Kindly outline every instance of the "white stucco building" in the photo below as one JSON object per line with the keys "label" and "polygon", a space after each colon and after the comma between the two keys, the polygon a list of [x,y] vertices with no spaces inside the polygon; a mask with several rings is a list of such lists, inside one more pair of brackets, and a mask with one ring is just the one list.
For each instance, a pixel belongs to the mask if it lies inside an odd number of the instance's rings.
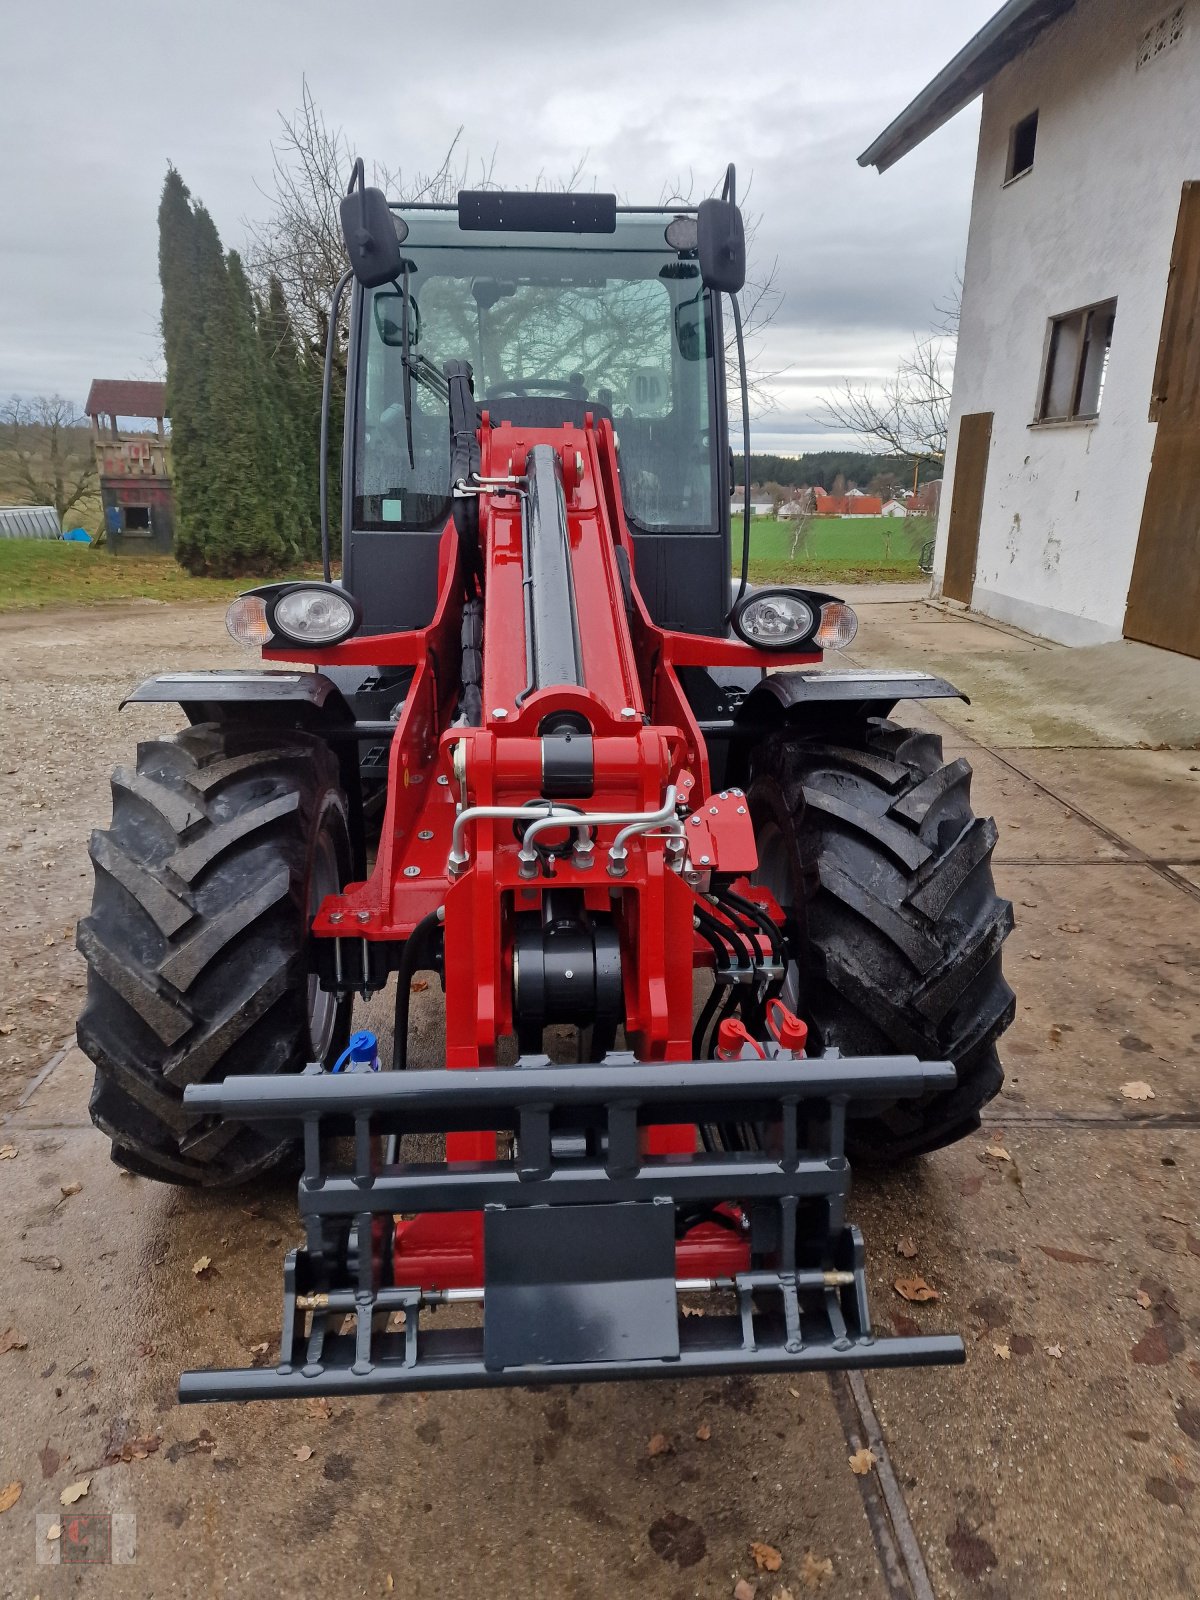
{"label": "white stucco building", "polygon": [[1010,0],[859,159],[884,171],[982,92],[983,100],[946,468],[935,559],[935,588],[987,614],[1071,645],[1130,637],[1200,656],[1200,0]]}

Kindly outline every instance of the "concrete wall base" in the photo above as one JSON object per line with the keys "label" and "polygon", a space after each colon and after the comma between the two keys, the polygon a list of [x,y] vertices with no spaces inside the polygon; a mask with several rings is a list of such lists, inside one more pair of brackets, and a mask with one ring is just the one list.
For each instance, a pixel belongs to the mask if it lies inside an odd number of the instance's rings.
{"label": "concrete wall base", "polygon": [[1001,621],[1018,627],[1029,633],[1069,646],[1087,646],[1112,642],[1122,637],[1121,629],[1105,623],[978,587],[973,590],[971,609]]}

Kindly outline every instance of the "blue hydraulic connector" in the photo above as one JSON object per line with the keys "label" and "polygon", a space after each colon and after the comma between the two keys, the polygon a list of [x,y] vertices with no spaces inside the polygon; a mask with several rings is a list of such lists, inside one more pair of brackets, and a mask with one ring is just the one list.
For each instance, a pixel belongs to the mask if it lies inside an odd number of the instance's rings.
{"label": "blue hydraulic connector", "polygon": [[355,1072],[369,1071],[378,1072],[380,1068],[377,1036],[369,1030],[359,1030],[352,1035],[347,1047],[332,1068],[333,1073],[344,1071]]}

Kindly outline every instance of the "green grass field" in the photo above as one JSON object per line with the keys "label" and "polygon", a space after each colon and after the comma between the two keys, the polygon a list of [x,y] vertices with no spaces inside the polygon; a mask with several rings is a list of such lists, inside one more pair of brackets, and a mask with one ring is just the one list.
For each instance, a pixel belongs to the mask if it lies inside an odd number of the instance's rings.
{"label": "green grass field", "polygon": [[[0,612],[142,598],[170,601],[222,601],[253,585],[254,579],[192,578],[169,557],[114,556],[105,550],[65,542],[0,539]],[[815,519],[795,559],[791,558],[792,526],[768,518],[752,522],[750,577],[756,583],[787,581],[806,583],[913,581],[920,577],[917,558],[921,543],[933,532],[923,519],[868,518],[851,520]],[[740,561],[740,523],[734,523],[733,540],[735,569]],[[319,570],[311,565],[292,576],[316,576]]]}
{"label": "green grass field", "polygon": [[[750,578],[753,582],[788,581],[811,582],[861,582],[916,581],[921,577],[917,560],[922,542],[932,536],[932,527],[925,518],[906,519],[876,517],[858,519],[814,518],[794,559],[791,555],[793,525],[766,518],[755,519],[751,526]],[[735,518],[733,530],[734,567],[740,559],[741,525]]]}
{"label": "green grass field", "polygon": [[[115,556],[100,548],[64,542],[0,539],[0,612],[46,607],[79,605],[142,598],[170,601],[223,601],[254,585],[254,578],[193,578],[170,557]],[[308,575],[320,570],[308,568]]]}

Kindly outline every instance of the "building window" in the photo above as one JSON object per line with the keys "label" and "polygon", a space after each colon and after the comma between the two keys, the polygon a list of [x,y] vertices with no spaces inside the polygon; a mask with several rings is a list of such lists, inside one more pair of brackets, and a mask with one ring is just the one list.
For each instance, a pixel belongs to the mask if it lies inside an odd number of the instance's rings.
{"label": "building window", "polygon": [[1050,320],[1036,422],[1057,422],[1093,419],[1098,415],[1106,377],[1117,301],[1109,300]]}
{"label": "building window", "polygon": [[126,532],[135,531],[150,531],[151,527],[150,506],[125,506],[124,511],[124,528]]}
{"label": "building window", "polygon": [[1038,114],[1036,110],[1014,124],[1010,132],[1005,177],[1005,183],[1010,182],[1030,171],[1033,167],[1038,127]]}
{"label": "building window", "polygon": [[1139,38],[1136,66],[1139,72],[1181,41],[1184,28],[1185,6],[1180,4],[1150,27]]}

